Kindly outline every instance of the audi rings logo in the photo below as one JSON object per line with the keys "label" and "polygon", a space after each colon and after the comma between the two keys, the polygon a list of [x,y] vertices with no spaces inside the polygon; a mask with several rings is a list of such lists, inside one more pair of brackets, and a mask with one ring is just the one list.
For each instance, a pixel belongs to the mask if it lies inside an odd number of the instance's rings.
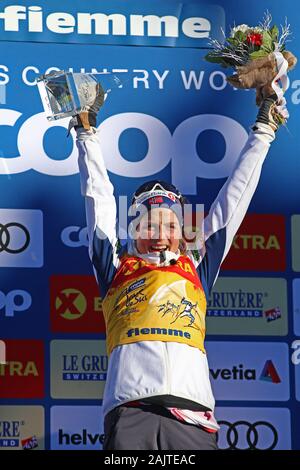
{"label": "audi rings logo", "polygon": [[29,245],[30,241],[30,235],[28,230],[23,224],[16,222],[10,222],[12,223],[2,224],[0,222],[0,252],[4,251],[11,254],[17,254],[22,252],[26,250]]}
{"label": "audi rings logo", "polygon": [[38,268],[43,266],[43,211],[36,209],[4,209],[0,208],[0,267],[27,267]]}
{"label": "audi rings logo", "polygon": [[[223,450],[271,450],[275,448],[278,442],[278,433],[274,426],[270,422],[264,421],[257,421],[253,423],[243,420],[237,421],[233,423],[223,420],[219,421],[218,422],[221,428],[219,433],[218,440],[220,440],[220,437],[223,433],[223,437],[229,446],[225,447],[219,446]],[[222,444],[224,444],[223,440]]]}

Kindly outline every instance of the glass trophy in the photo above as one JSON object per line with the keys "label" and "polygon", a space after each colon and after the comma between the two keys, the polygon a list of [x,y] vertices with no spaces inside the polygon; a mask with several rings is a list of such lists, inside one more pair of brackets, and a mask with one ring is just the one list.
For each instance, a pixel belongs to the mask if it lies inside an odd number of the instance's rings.
{"label": "glass trophy", "polygon": [[39,92],[44,108],[48,120],[55,120],[76,115],[91,109],[98,95],[104,95],[104,100],[109,92],[115,88],[122,88],[122,83],[118,77],[111,73],[75,73],[62,71],[58,71],[45,75],[38,76],[37,83]]}

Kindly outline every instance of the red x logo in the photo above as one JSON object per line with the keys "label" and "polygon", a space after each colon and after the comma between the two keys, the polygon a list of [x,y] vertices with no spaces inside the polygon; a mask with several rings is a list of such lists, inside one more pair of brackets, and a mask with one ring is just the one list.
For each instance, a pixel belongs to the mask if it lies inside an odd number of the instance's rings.
{"label": "red x logo", "polygon": [[74,303],[77,298],[79,295],[79,293],[70,293],[60,292],[57,296],[60,301],[61,301],[61,305],[58,307],[57,312],[59,314],[65,313],[68,309],[72,314],[79,314],[81,313],[75,305]]}

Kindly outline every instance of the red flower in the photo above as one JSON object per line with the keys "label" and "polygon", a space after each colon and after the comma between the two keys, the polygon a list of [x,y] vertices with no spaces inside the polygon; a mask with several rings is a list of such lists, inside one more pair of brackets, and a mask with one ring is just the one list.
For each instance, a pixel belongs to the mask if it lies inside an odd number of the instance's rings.
{"label": "red flower", "polygon": [[261,46],[262,44],[262,34],[258,33],[249,33],[246,38],[247,42],[250,46],[250,44],[257,46]]}

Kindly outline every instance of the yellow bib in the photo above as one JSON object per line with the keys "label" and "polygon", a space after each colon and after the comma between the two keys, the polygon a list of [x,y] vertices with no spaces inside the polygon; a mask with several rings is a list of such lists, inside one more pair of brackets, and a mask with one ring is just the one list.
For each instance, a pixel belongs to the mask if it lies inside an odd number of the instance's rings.
{"label": "yellow bib", "polygon": [[151,265],[139,258],[126,256],[122,260],[121,265],[103,301],[102,307],[106,324],[107,338],[107,347],[109,356],[115,346],[143,341],[169,341],[183,343],[198,348],[204,352],[206,300],[205,295],[194,265],[188,257],[184,256],[179,257],[176,264],[168,267],[159,267]]}

